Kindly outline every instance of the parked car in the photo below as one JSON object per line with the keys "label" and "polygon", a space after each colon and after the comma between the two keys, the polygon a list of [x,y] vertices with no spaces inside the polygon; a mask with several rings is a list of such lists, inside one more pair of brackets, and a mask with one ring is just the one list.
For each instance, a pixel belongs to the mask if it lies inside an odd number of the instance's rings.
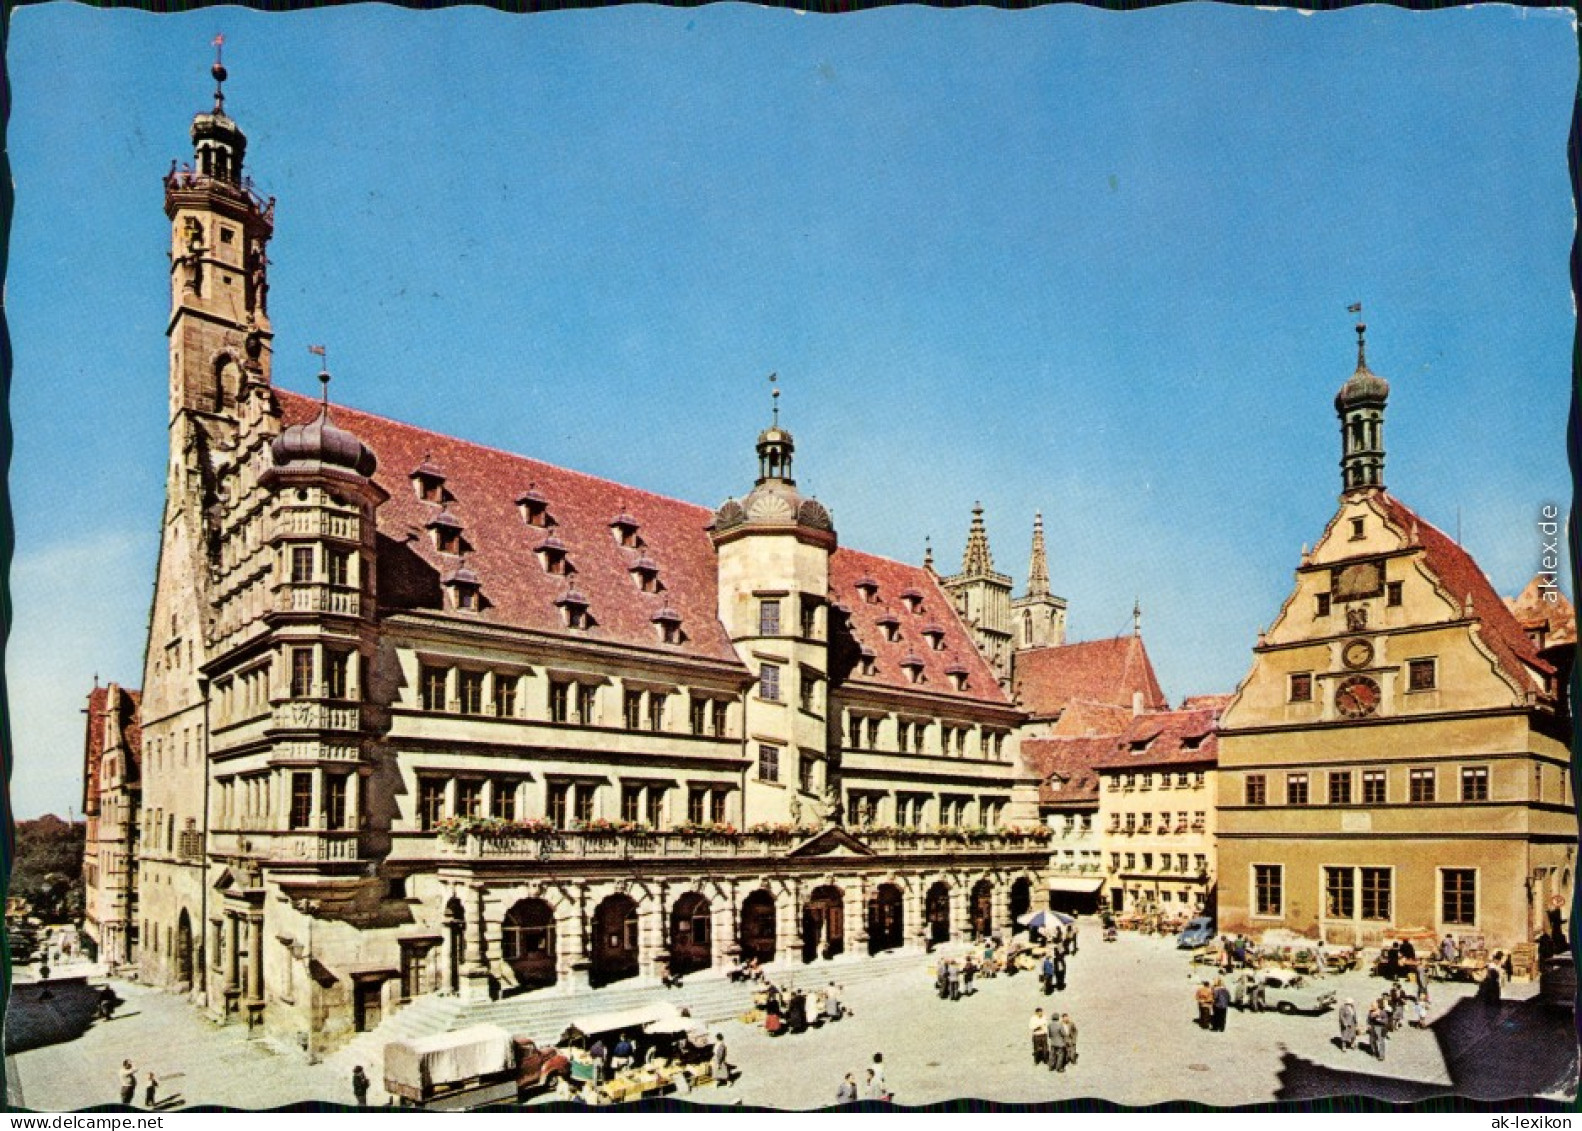
{"label": "parked car", "polygon": [[1574,1011],[1577,997],[1577,970],[1572,953],[1565,953],[1545,960],[1540,970],[1540,997],[1546,1006],[1554,1010]]}
{"label": "parked car", "polygon": [[1309,981],[1306,976],[1287,970],[1274,969],[1260,971],[1258,975],[1266,989],[1265,997],[1268,1007],[1287,1014],[1303,1013],[1321,1014],[1336,1006],[1337,996],[1335,991]]}
{"label": "parked car", "polygon": [[1215,927],[1213,918],[1199,917],[1191,920],[1176,938],[1177,948],[1184,949],[1195,949],[1208,945],[1215,938]]}

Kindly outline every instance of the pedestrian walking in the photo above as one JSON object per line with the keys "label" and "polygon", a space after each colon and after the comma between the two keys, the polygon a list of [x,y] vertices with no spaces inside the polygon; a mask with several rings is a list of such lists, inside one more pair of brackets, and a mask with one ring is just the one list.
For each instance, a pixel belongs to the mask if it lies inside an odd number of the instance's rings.
{"label": "pedestrian walking", "polygon": [[1049,1067],[1051,1071],[1064,1073],[1066,1067],[1069,1053],[1066,1031],[1062,1025],[1058,1015],[1051,1013],[1046,1027],[1049,1052]]}
{"label": "pedestrian walking", "polygon": [[791,1033],[800,1033],[805,1032],[808,1026],[808,1021],[805,995],[802,991],[793,989],[786,1011],[786,1018],[787,1027]]}
{"label": "pedestrian walking", "polygon": [[134,1101],[137,1083],[137,1076],[132,1063],[129,1059],[124,1059],[119,1074],[119,1083],[121,1103],[125,1105],[131,1105]]}
{"label": "pedestrian walking", "polygon": [[1392,1033],[1398,1031],[1404,1025],[1406,994],[1398,983],[1392,985],[1389,993],[1390,1027]]}
{"label": "pedestrian walking", "polygon": [[1055,982],[1055,990],[1063,992],[1066,986],[1066,959],[1064,953],[1057,950],[1053,956],[1053,974]]}
{"label": "pedestrian walking", "polygon": [[950,1001],[956,1001],[960,999],[962,990],[961,979],[962,979],[961,970],[958,964],[954,962],[950,962],[947,967],[947,995]]}
{"label": "pedestrian walking", "polygon": [[1077,1043],[1077,1037],[1078,1033],[1077,1026],[1068,1013],[1063,1013],[1061,1019],[1061,1025],[1066,1037],[1067,1055],[1068,1065],[1074,1065],[1078,1060]]}
{"label": "pedestrian walking", "polygon": [[728,1049],[722,1033],[716,1033],[712,1057],[712,1075],[716,1086],[730,1086],[734,1080],[734,1071],[728,1060]]}
{"label": "pedestrian walking", "polygon": [[1339,1011],[1338,1017],[1340,1033],[1340,1046],[1343,1051],[1350,1051],[1354,1048],[1358,1035],[1358,1020],[1356,1007],[1353,999],[1348,998],[1343,1003]]}
{"label": "pedestrian walking", "polygon": [[361,1065],[355,1065],[351,1075],[351,1085],[357,1107],[366,1107],[370,1083],[368,1076]]}
{"label": "pedestrian walking", "polygon": [[1045,996],[1050,996],[1053,991],[1055,967],[1052,950],[1046,954],[1041,965],[1041,971],[1042,991]]}
{"label": "pedestrian walking", "polygon": [[1049,1053],[1047,1023],[1042,1008],[1035,1008],[1029,1022],[1029,1029],[1031,1038],[1033,1062],[1036,1065],[1048,1063]]}
{"label": "pedestrian walking", "polygon": [[836,1104],[855,1103],[858,1098],[858,1087],[853,1073],[848,1072],[837,1088],[836,1097]]}
{"label": "pedestrian walking", "polygon": [[1222,979],[1216,979],[1213,990],[1212,1006],[1213,1024],[1214,1031],[1225,1032],[1230,1000],[1230,995]]}
{"label": "pedestrian walking", "polygon": [[145,1087],[145,1107],[152,1109],[157,1105],[157,1093],[159,1082],[155,1073],[151,1070],[146,1074]]}
{"label": "pedestrian walking", "polygon": [[1254,974],[1252,986],[1252,993],[1253,1011],[1262,1013],[1267,1007],[1267,984],[1262,974]]}
{"label": "pedestrian walking", "polygon": [[968,955],[963,961],[961,968],[962,993],[969,996],[973,993],[973,983],[978,967],[972,956]]}
{"label": "pedestrian walking", "polygon": [[936,979],[936,991],[940,1000],[949,1000],[950,959],[942,959],[938,965]]}
{"label": "pedestrian walking", "polygon": [[1382,999],[1371,1006],[1367,1018],[1371,1050],[1378,1061],[1385,1060],[1385,1044],[1387,1037],[1387,1015]]}
{"label": "pedestrian walking", "polygon": [[893,1098],[892,1093],[888,1090],[885,1076],[882,1052],[875,1052],[873,1059],[873,1064],[869,1071],[877,1094],[873,1098],[889,1101]]}
{"label": "pedestrian walking", "polygon": [[1427,1027],[1427,1011],[1426,1004],[1421,994],[1410,999],[1410,1024],[1414,1027],[1422,1029]]}
{"label": "pedestrian walking", "polygon": [[1214,997],[1212,988],[1207,980],[1201,982],[1195,993],[1195,997],[1198,1008],[1198,1023],[1201,1029],[1209,1029],[1212,1025],[1213,1001]]}

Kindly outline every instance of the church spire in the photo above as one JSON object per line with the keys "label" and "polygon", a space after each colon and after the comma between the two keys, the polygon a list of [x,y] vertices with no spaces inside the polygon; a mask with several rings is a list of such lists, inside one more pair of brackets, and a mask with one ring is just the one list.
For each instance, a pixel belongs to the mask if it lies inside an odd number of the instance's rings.
{"label": "church spire", "polygon": [[993,573],[993,565],[985,526],[983,520],[983,509],[980,503],[975,503],[968,538],[963,557],[962,574],[966,576],[985,576]]}
{"label": "church spire", "polygon": [[1028,573],[1027,596],[1048,596],[1050,589],[1044,533],[1041,512],[1035,512],[1032,539],[1031,559]]}

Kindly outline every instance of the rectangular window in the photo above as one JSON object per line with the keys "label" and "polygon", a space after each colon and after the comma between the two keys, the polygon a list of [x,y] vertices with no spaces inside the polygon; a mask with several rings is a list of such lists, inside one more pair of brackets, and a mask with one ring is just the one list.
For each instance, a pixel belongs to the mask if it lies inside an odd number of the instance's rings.
{"label": "rectangular window", "polygon": [[1329,805],[1348,805],[1352,803],[1352,776],[1350,772],[1344,771],[1328,773],[1328,791]]}
{"label": "rectangular window", "polygon": [[780,700],[780,666],[772,663],[763,663],[760,668],[760,680],[759,695],[762,700],[777,702]]}
{"label": "rectangular window", "polygon": [[563,681],[551,681],[549,688],[549,704],[550,720],[555,723],[565,723],[569,721],[570,683]]}
{"label": "rectangular window", "polygon": [[313,670],[314,662],[312,647],[291,648],[291,680],[290,693],[292,698],[305,698],[313,695]]}
{"label": "rectangular window", "polygon": [[626,690],[623,697],[623,706],[624,724],[627,729],[632,730],[640,729],[642,714],[642,695],[640,691]]}
{"label": "rectangular window", "polygon": [[635,823],[643,819],[643,798],[644,790],[642,786],[629,784],[622,787],[621,815],[623,821]]}
{"label": "rectangular window", "polygon": [[695,696],[690,699],[689,710],[689,724],[691,735],[700,736],[707,734],[709,700]]}
{"label": "rectangular window", "polygon": [[1440,872],[1442,899],[1441,919],[1445,925],[1476,926],[1476,873],[1474,869],[1454,868],[1441,868]]}
{"label": "rectangular window", "polygon": [[668,696],[661,692],[649,692],[647,720],[649,730],[657,732],[663,730]]}
{"label": "rectangular window", "polygon": [[1321,593],[1316,595],[1315,610],[1316,617],[1326,617],[1330,615],[1331,601],[1331,595],[1328,593]]}
{"label": "rectangular window", "polygon": [[422,709],[429,711],[444,711],[446,707],[446,689],[448,669],[424,665],[420,673],[420,700]]}
{"label": "rectangular window", "polygon": [[568,829],[571,818],[571,784],[566,782],[551,782],[548,787],[546,813],[551,823],[558,829]]}
{"label": "rectangular window", "polygon": [[1293,806],[1306,806],[1309,802],[1308,777],[1306,773],[1296,774],[1287,774],[1286,783],[1286,804]]}
{"label": "rectangular window", "polygon": [[324,792],[323,805],[326,829],[343,829],[347,827],[346,808],[348,775],[326,775],[324,782]]}
{"label": "rectangular window", "polygon": [[780,747],[760,743],[758,750],[758,760],[757,775],[760,780],[771,782],[779,782],[779,769]]}
{"label": "rectangular window", "polygon": [[326,650],[325,657],[326,673],[326,692],[329,698],[344,699],[348,697],[348,677],[353,653]]}
{"label": "rectangular window", "polygon": [[327,551],[327,568],[329,584],[343,587],[349,585],[349,569],[350,555],[347,551],[331,549]]}
{"label": "rectangular window", "polygon": [[310,827],[312,811],[312,796],[313,776],[311,772],[300,771],[292,773],[290,784],[291,789],[288,828],[299,829]]}
{"label": "rectangular window", "polygon": [[816,689],[818,680],[815,675],[804,670],[800,673],[799,682],[799,697],[801,710],[810,712],[816,710]]}
{"label": "rectangular window", "polygon": [[1261,916],[1275,917],[1283,915],[1283,866],[1275,864],[1259,864],[1253,866],[1254,894],[1254,914]]}
{"label": "rectangular window", "polygon": [[1487,767],[1466,767],[1461,770],[1461,793],[1463,801],[1476,802],[1487,801],[1489,797],[1489,772]]}
{"label": "rectangular window", "polygon": [[456,784],[456,816],[479,817],[483,816],[483,783],[478,780],[459,780]]}
{"label": "rectangular window", "polygon": [[593,818],[594,813],[595,787],[592,783],[579,783],[574,786],[573,792],[574,814],[576,821],[585,824]]}
{"label": "rectangular window", "polygon": [[759,635],[767,637],[780,635],[781,628],[780,615],[781,605],[779,599],[762,599],[759,605]]}
{"label": "rectangular window", "polygon": [[1414,768],[1409,771],[1410,792],[1409,797],[1411,803],[1416,804],[1433,802],[1435,798],[1435,772],[1433,768]]}
{"label": "rectangular window", "polygon": [[516,716],[517,676],[496,674],[494,681],[494,701],[496,716],[503,718],[511,718]]}
{"label": "rectangular window", "polygon": [[711,730],[714,737],[725,737],[726,733],[727,708],[728,704],[722,700],[712,700],[711,705]]}
{"label": "rectangular window", "polygon": [[801,634],[804,638],[813,639],[819,638],[818,627],[818,602],[812,598],[804,597],[801,603]]}
{"label": "rectangular window", "polygon": [[1391,581],[1386,584],[1386,605],[1390,607],[1398,607],[1402,605],[1402,599],[1403,583],[1399,581]]}
{"label": "rectangular window", "polygon": [[688,799],[688,822],[694,824],[703,824],[709,820],[708,807],[710,793],[707,789],[695,787],[689,790]]}
{"label": "rectangular window", "polygon": [[1423,691],[1432,690],[1437,686],[1436,679],[1436,660],[1431,658],[1408,660],[1408,691]]}
{"label": "rectangular window", "polygon": [[291,581],[295,584],[310,583],[313,579],[313,568],[314,552],[312,546],[297,546],[292,548],[291,557]]}
{"label": "rectangular window", "polygon": [[587,726],[593,723],[596,688],[589,684],[577,683],[575,687],[576,722],[580,725]]}
{"label": "rectangular window", "polygon": [[515,821],[517,814],[516,804],[518,784],[515,780],[506,779],[495,782],[492,800],[492,816],[503,821]]}
{"label": "rectangular window", "polygon": [[1325,912],[1328,919],[1351,919],[1355,917],[1355,874],[1353,869],[1348,867],[1326,867],[1324,871],[1325,875]]}
{"label": "rectangular window", "polygon": [[851,750],[862,750],[863,726],[864,720],[858,716],[851,716],[848,721],[848,745]]}
{"label": "rectangular window", "polygon": [[813,793],[815,784],[817,759],[802,753],[799,757],[799,787],[802,792]]}
{"label": "rectangular window", "polygon": [[472,671],[460,671],[458,677],[459,710],[465,714],[482,714],[484,673]]}
{"label": "rectangular window", "polygon": [[1371,805],[1382,805],[1386,803],[1386,775],[1384,771],[1363,771],[1362,776],[1362,799],[1364,804]]}
{"label": "rectangular window", "polygon": [[1313,682],[1312,674],[1308,672],[1292,673],[1290,677],[1289,700],[1293,702],[1310,702],[1312,698]]}
{"label": "rectangular window", "polygon": [[1388,921],[1391,917],[1392,875],[1390,869],[1377,867],[1371,868],[1360,868],[1361,892],[1361,917],[1365,920]]}
{"label": "rectangular window", "polygon": [[432,830],[445,816],[445,780],[436,778],[420,778],[418,784],[418,803],[420,827],[424,830]]}
{"label": "rectangular window", "polygon": [[662,787],[656,786],[650,786],[647,791],[645,800],[646,804],[645,818],[649,828],[657,830],[662,827],[662,810],[664,791]]}

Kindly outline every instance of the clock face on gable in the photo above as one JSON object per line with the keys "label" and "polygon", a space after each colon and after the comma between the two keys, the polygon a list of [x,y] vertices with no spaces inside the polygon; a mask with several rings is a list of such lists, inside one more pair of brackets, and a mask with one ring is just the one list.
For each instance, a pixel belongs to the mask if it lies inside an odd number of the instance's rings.
{"label": "clock face on gable", "polygon": [[1331,577],[1334,599],[1338,601],[1356,600],[1377,596],[1383,591],[1383,572],[1382,563],[1375,561],[1350,564],[1336,569]]}
{"label": "clock face on gable", "polygon": [[1379,685],[1368,676],[1354,675],[1344,680],[1337,688],[1335,694],[1336,709],[1343,716],[1349,718],[1364,718],[1377,712],[1381,697]]}
{"label": "clock face on gable", "polygon": [[1374,652],[1373,645],[1366,639],[1354,639],[1346,642],[1342,650],[1342,660],[1346,667],[1353,669],[1360,669],[1366,667],[1373,660]]}

